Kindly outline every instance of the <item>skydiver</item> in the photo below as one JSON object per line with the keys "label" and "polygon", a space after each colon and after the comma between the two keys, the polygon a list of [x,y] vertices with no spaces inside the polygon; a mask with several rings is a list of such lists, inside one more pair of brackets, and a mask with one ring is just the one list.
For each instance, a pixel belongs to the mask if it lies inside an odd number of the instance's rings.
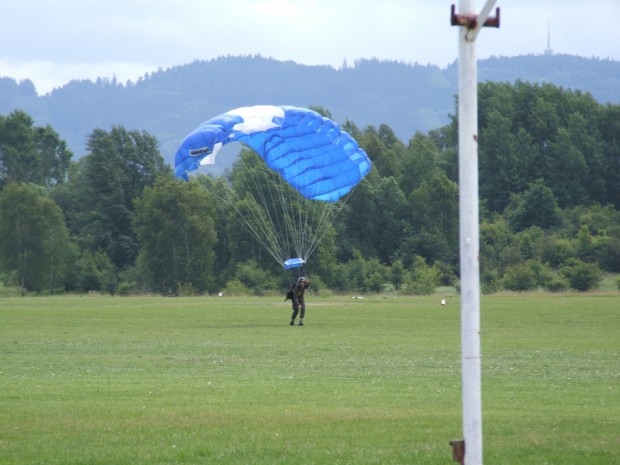
{"label": "skydiver", "polygon": [[301,326],[303,325],[303,320],[305,316],[305,301],[304,294],[310,283],[308,279],[304,276],[300,276],[295,284],[292,289],[292,308],[293,310],[290,325],[293,326],[295,325],[295,319],[299,313],[300,317],[298,325]]}

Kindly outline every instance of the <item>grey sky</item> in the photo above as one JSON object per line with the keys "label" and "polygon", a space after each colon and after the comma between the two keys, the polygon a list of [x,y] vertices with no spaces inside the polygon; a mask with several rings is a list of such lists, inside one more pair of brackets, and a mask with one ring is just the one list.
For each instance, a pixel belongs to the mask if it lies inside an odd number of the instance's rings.
{"label": "grey sky", "polygon": [[[0,8],[0,76],[32,80],[40,93],[45,93],[74,79],[91,79],[116,76],[119,81],[135,80],[147,72],[225,55],[260,55],[309,65],[326,64],[339,68],[345,60],[351,65],[358,58],[377,58],[424,64],[429,63],[444,67],[457,57],[457,28],[450,26],[450,5],[459,1],[427,0],[154,0],[4,0]],[[591,0],[587,2],[566,0],[498,0],[496,4],[501,10],[501,29],[484,29],[477,42],[478,58],[541,53],[546,49],[548,24],[551,32],[551,47],[555,52],[620,61],[620,0]],[[477,0],[477,11],[483,8],[484,0]]]}

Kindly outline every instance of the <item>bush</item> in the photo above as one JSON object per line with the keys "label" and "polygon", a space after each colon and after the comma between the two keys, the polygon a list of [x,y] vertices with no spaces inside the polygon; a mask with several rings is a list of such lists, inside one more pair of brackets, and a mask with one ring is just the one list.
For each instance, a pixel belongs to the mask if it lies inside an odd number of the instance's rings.
{"label": "bush", "polygon": [[518,291],[527,291],[535,288],[537,284],[535,274],[531,267],[526,263],[522,263],[520,264],[514,265],[507,268],[504,275],[504,287],[509,290]]}
{"label": "bush", "polygon": [[[247,261],[237,265],[234,280],[234,286],[236,295],[255,295],[260,296],[265,295],[266,292],[280,289],[277,279],[267,271],[261,268],[253,261]],[[239,283],[246,288],[247,292],[242,291],[236,283]],[[226,284],[227,289],[231,284],[230,282]]]}
{"label": "bush", "polygon": [[132,295],[137,293],[137,287],[135,282],[131,282],[123,281],[118,286],[116,293],[121,296],[125,296]]}
{"label": "bush", "polygon": [[366,280],[366,287],[370,292],[379,293],[383,289],[384,285],[384,278],[382,274],[378,272],[373,272]]}
{"label": "bush", "polygon": [[569,287],[569,282],[563,277],[559,275],[553,275],[548,282],[545,287],[548,291],[553,292],[561,292],[566,291]]}
{"label": "bush", "polygon": [[551,266],[555,267],[563,265],[565,262],[573,256],[573,248],[571,242],[567,239],[550,237],[543,247],[541,258],[542,261],[550,263]]}
{"label": "bush", "polygon": [[253,294],[252,290],[246,286],[240,281],[235,279],[228,282],[225,287],[223,291],[224,295],[237,296],[247,296]]}
{"label": "bush", "polygon": [[180,283],[178,287],[178,290],[177,295],[181,297],[188,297],[198,295],[198,293],[196,289],[192,283]]}
{"label": "bush", "polygon": [[481,279],[481,292],[484,294],[492,294],[499,291],[501,287],[501,282],[499,274],[496,270],[485,270],[481,272],[480,281]]}
{"label": "bush", "polygon": [[403,291],[408,294],[421,295],[428,295],[434,293],[440,281],[440,271],[434,266],[428,266],[424,258],[417,255],[414,260],[413,269]]}
{"label": "bush", "polygon": [[620,272],[620,237],[604,237],[599,242],[599,246],[597,250],[597,260],[601,267],[607,271],[613,272],[615,273]]}
{"label": "bush", "polygon": [[566,265],[561,268],[561,272],[568,282],[571,289],[583,292],[596,288],[602,280],[603,276],[602,272],[596,264],[584,262],[578,259],[569,259]]}

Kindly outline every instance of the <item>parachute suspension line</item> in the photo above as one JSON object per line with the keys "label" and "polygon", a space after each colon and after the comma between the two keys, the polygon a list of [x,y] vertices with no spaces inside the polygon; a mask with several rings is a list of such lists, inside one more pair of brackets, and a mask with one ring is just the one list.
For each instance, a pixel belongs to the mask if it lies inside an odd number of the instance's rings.
{"label": "parachute suspension line", "polygon": [[237,206],[234,206],[235,209],[244,222],[247,227],[254,236],[254,237],[263,247],[276,261],[280,262],[281,258],[276,254],[277,248],[273,246],[273,241],[271,240],[270,231],[265,229],[264,220],[257,216],[253,214],[253,218],[257,220],[258,228],[255,228],[247,219],[243,213],[239,210]]}
{"label": "parachute suspension line", "polygon": [[[306,208],[304,216],[305,217],[304,228],[304,252],[306,255],[306,259],[310,257],[317,246],[320,239],[326,232],[329,225],[327,219],[332,206],[320,201],[306,201]],[[320,202],[318,204],[314,202]]]}
{"label": "parachute suspension line", "polygon": [[267,188],[267,194],[264,193],[264,189],[259,189],[263,198],[263,203],[271,222],[275,234],[278,238],[278,249],[281,257],[280,264],[285,260],[292,257],[290,247],[296,244],[295,240],[297,229],[292,218],[292,210],[294,207],[294,200],[290,194],[286,194],[291,190],[290,186],[281,179],[275,172],[269,170],[264,173],[267,180],[265,184]]}
{"label": "parachute suspension line", "polygon": [[296,239],[297,229],[292,214],[295,204],[291,191],[291,187],[275,172],[270,169],[265,171],[265,176],[268,180],[267,184],[268,186],[270,203],[264,203],[265,208],[269,213],[273,212],[270,217],[275,232],[279,232],[279,249],[281,258],[280,265],[287,259],[292,257],[290,247],[296,248]]}
{"label": "parachute suspension line", "polygon": [[[250,222],[247,217],[247,212],[242,212],[239,208],[235,199],[236,192],[230,190],[228,198],[219,197],[232,206],[237,214],[242,220],[245,226],[252,234],[257,241],[276,261],[280,261],[280,257],[274,253],[274,249],[269,240],[270,235],[264,224],[264,220],[259,216],[257,212],[250,210],[254,222]],[[254,226],[255,223],[257,227]]]}
{"label": "parachute suspension line", "polygon": [[321,224],[326,224],[316,229],[321,232],[319,233],[311,246],[308,250],[308,257],[312,254],[318,245],[322,240],[329,229],[328,226],[333,223],[335,219],[340,213],[348,201],[349,198],[357,186],[354,186],[349,193],[348,193],[335,204],[330,205],[331,208],[325,210],[322,218],[321,219]]}
{"label": "parachute suspension line", "polygon": [[311,200],[291,194],[285,194],[286,189],[281,189],[282,202],[297,206],[286,211],[286,227],[298,257],[307,261],[318,244],[319,240],[325,233],[329,225],[329,221],[331,205],[323,201]]}
{"label": "parachute suspension line", "polygon": [[[249,185],[253,188],[251,192],[255,192],[255,201],[262,207],[260,211],[252,211],[254,218],[258,225],[264,239],[260,240],[261,244],[265,247],[273,258],[280,264],[288,257],[284,257],[285,243],[282,233],[277,233],[280,229],[277,227],[280,223],[273,191],[270,187],[270,180],[267,172],[263,170],[245,167],[241,169],[243,173],[248,173],[247,180]],[[253,153],[252,156],[257,157],[257,155]],[[269,208],[274,205],[276,208]],[[253,158],[252,162],[257,161]],[[262,214],[266,215],[267,219]]]}
{"label": "parachute suspension line", "polygon": [[[293,251],[297,258],[304,260],[308,260],[304,248],[303,239],[306,235],[302,227],[302,220],[304,217],[302,208],[306,202],[304,198],[293,190],[289,184],[278,174],[274,173],[274,180],[277,180],[279,186],[276,193],[279,194],[279,205],[282,205],[283,222],[281,230],[289,240],[287,244],[295,250],[288,249],[282,252],[289,256],[285,258],[294,258]],[[296,146],[294,150],[301,150],[300,146]]]}
{"label": "parachute suspension line", "polygon": [[[299,229],[292,212],[295,204],[299,201],[293,198],[294,193],[289,185],[282,180],[276,173],[268,169],[255,169],[250,166],[249,170],[247,166],[241,169],[244,185],[250,186],[257,204],[261,206],[261,212],[252,212],[255,221],[259,226],[265,239],[260,242],[269,252],[272,257],[281,265],[286,259],[290,258],[291,251],[289,245],[299,243]],[[255,156],[258,161],[257,154],[251,154]],[[249,162],[256,161],[245,159]],[[252,228],[254,232],[257,228]]]}
{"label": "parachute suspension line", "polygon": [[[297,209],[296,212],[290,211],[285,209],[285,213],[291,213],[286,218],[287,224],[285,228],[289,233],[296,250],[298,256],[307,262],[327,233],[330,226],[343,209],[354,190],[358,186],[355,186],[342,198],[337,202],[327,202],[316,200],[310,200],[300,196],[296,199],[292,198],[292,193],[287,200],[285,197],[288,185],[278,177],[284,189],[280,189],[282,204],[292,204],[296,201],[301,203],[302,208]],[[297,218],[291,218],[296,213]]]}
{"label": "parachute suspension line", "polygon": [[[303,211],[304,204],[308,201],[300,196],[295,197],[286,185],[282,183],[283,189],[280,190],[281,201],[283,205],[287,205],[291,208],[284,209],[285,217],[285,229],[291,240],[290,242],[296,255],[303,260],[307,260],[304,245],[305,229],[303,226]],[[289,251],[290,255],[294,251]]]}
{"label": "parachute suspension line", "polygon": [[[263,198],[256,198],[256,195],[251,195],[254,200],[261,208],[257,209],[255,208],[240,210],[237,201],[242,201],[247,191],[239,190],[239,186],[233,185],[230,192],[230,198],[226,200],[235,210],[238,215],[242,220],[246,228],[251,232],[255,239],[269,254],[276,262],[281,263],[283,259],[278,253],[281,249],[279,245],[276,230],[271,221],[266,219],[264,215],[270,212],[262,210],[267,201]],[[261,186],[253,169],[250,169],[246,166],[242,166],[233,173],[233,177],[236,177],[242,181],[241,185],[247,185],[255,188],[249,193],[259,191],[264,198]]]}
{"label": "parachute suspension line", "polygon": [[273,240],[270,245],[272,249],[272,256],[280,254],[280,265],[288,258],[292,258],[293,248],[296,256],[306,261],[317,245],[317,237],[322,237],[325,233],[318,234],[321,228],[326,229],[329,224],[326,214],[330,208],[322,207],[323,213],[317,221],[317,211],[321,212],[319,206],[325,202],[308,200],[296,193],[286,181],[277,173],[271,169],[265,170],[251,170],[253,185],[263,205],[270,222]]}

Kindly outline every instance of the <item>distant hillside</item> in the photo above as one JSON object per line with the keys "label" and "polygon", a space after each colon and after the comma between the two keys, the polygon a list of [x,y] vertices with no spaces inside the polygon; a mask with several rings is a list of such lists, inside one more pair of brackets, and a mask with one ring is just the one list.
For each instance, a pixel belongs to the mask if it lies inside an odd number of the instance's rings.
{"label": "distant hillside", "polygon": [[[363,60],[337,70],[328,66],[308,66],[255,56],[248,57],[224,57],[208,61],[200,61],[152,73],[135,82],[119,83],[113,80],[73,81],[45,96],[38,96],[31,81],[18,82],[9,78],[0,78],[0,114],[7,114],[16,109],[21,109],[32,115],[38,125],[50,124],[69,145],[76,160],[85,154],[85,141],[94,128],[108,129],[113,125],[122,125],[127,129],[145,130],[160,139],[162,155],[172,164],[176,147],[189,132],[206,119],[237,107],[259,104],[321,106],[329,110],[339,123],[349,119],[359,126],[388,124],[405,143],[418,131],[424,132],[446,125],[450,115],[455,113],[454,106],[457,83],[457,63],[444,68],[389,61]],[[567,88],[588,92],[601,103],[620,103],[620,62],[564,55],[526,55],[528,56],[491,58],[479,61],[479,81],[513,81],[546,82]]]}

